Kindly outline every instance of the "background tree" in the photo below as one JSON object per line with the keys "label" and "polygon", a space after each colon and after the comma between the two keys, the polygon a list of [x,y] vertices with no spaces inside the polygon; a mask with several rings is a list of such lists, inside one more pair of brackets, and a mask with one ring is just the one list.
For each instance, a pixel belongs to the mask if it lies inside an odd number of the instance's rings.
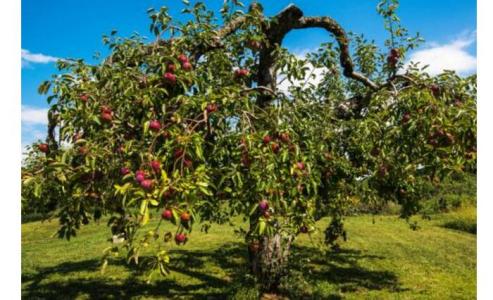
{"label": "background tree", "polygon": [[[141,253],[152,244],[156,245],[155,257],[146,261],[152,275],[169,273],[166,243],[173,239],[178,244],[185,244],[192,235],[193,224],[200,222],[204,231],[214,223],[228,222],[235,215],[245,216],[249,228],[240,228],[248,247],[250,269],[264,290],[276,290],[287,266],[291,245],[298,234],[309,234],[315,230],[315,221],[329,215],[332,221],[326,231],[326,242],[335,246],[340,236],[345,237],[343,218],[351,207],[361,202],[376,206],[390,200],[402,204],[402,216],[406,218],[419,211],[422,187],[431,180],[436,184],[451,174],[475,170],[476,76],[462,78],[450,71],[432,78],[415,66],[402,70],[405,53],[419,44],[420,36],[410,37],[396,18],[397,1],[382,1],[377,8],[384,18],[390,37],[383,51],[362,36],[348,34],[331,17],[307,17],[293,4],[273,17],[264,16],[260,3],[253,3],[245,12],[238,1],[226,2],[221,12],[222,26],[201,1],[191,6],[186,0],[184,13],[191,17],[185,22],[173,22],[165,7],[149,11],[151,22],[150,28],[156,38],[151,42],[136,34],[128,38],[117,37],[115,32],[103,39],[112,52],[101,64],[89,65],[81,60],[58,61],[58,68],[65,72],[40,85],[40,93],[49,93],[49,123],[47,143],[36,144],[30,155],[32,159],[23,176],[24,196],[34,206],[50,203],[56,207],[52,215],[60,219],[59,237],[72,238],[81,225],[108,215],[113,244],[105,251],[104,267],[108,256],[124,251],[129,262],[141,263]],[[282,40],[292,29],[323,28],[335,38],[302,60],[282,48]],[[152,218],[162,218],[155,229],[143,232],[142,228]],[[301,81],[285,91],[277,89],[281,80]],[[160,227],[163,221],[176,224],[176,232],[165,232]],[[323,71],[318,83],[312,81],[315,67]]]}

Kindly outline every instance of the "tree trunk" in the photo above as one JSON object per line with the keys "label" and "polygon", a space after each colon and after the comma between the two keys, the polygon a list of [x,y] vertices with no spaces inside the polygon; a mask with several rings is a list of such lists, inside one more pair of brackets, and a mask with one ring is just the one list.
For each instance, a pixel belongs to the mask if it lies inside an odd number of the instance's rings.
{"label": "tree trunk", "polygon": [[258,247],[249,246],[249,263],[252,274],[256,276],[257,280],[264,292],[277,292],[281,279],[286,273],[291,244],[294,239],[294,236],[283,237],[279,232],[271,236],[264,236],[258,243]]}

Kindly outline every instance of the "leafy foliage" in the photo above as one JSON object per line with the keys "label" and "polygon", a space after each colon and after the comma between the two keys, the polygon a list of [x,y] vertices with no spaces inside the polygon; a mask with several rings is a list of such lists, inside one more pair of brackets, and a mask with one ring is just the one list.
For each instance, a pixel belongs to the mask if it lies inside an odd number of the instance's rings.
{"label": "leafy foliage", "polygon": [[[231,12],[230,3],[221,11],[225,24],[241,18],[242,22],[232,34],[223,36],[218,47],[217,32],[221,30],[212,13],[201,2],[186,4],[183,13],[189,15],[189,21],[174,23],[166,8],[150,11],[151,31],[157,38],[150,43],[138,35],[123,39],[114,33],[103,38],[112,54],[100,64],[90,65],[81,60],[59,61],[58,66],[63,73],[42,84],[39,92],[48,94],[50,126],[47,144],[35,144],[23,174],[23,197],[28,205],[43,207],[53,205],[60,222],[59,236],[68,239],[75,235],[80,226],[110,214],[111,246],[105,252],[103,266],[107,263],[106,258],[124,251],[129,262],[139,263],[140,253],[152,243],[159,244],[155,257],[146,263],[150,270],[149,280],[157,273],[168,274],[169,259],[165,243],[186,244],[196,223],[202,224],[201,229],[207,231],[211,224],[228,222],[233,216],[241,215],[250,221],[250,229],[241,231],[252,246],[263,237],[279,234],[289,238],[314,231],[314,221],[328,215],[338,221],[358,202],[376,204],[391,200],[402,204],[402,216],[407,218],[421,209],[420,200],[426,184],[431,181],[437,184],[451,174],[475,170],[476,116],[476,76],[463,78],[450,71],[433,78],[415,68],[400,72],[405,52],[416,46],[418,39],[409,38],[400,27],[395,27],[394,9],[380,4],[380,13],[387,7],[386,26],[391,32],[390,52],[381,50],[361,36],[352,35],[354,63],[360,72],[378,84],[380,89],[374,90],[345,77],[339,63],[339,50],[331,41],[304,59],[298,59],[278,45],[275,52],[276,62],[272,67],[286,80],[305,80],[303,86],[293,85],[285,92],[258,86],[260,52],[267,42],[261,23],[263,18],[258,8]],[[341,221],[329,225],[328,242],[332,243],[344,231]],[[322,69],[321,81],[317,84],[306,79],[311,66]],[[163,218],[154,230],[141,232],[141,228],[153,218]],[[159,229],[162,221],[175,224],[175,233]],[[267,106],[264,101],[266,93],[274,95]]]}

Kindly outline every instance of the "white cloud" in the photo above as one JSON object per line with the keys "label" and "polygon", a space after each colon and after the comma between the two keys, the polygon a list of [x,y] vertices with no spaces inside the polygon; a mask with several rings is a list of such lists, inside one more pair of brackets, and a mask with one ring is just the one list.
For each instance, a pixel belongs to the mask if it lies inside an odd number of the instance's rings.
{"label": "white cloud", "polygon": [[24,159],[25,157],[26,152],[26,147],[30,145],[35,142],[44,140],[46,137],[46,126],[41,124],[26,123],[23,120],[21,128],[22,133],[21,137],[22,153]]}
{"label": "white cloud", "polygon": [[[278,85],[277,87],[279,91],[285,94],[289,94],[288,89],[293,86],[298,87],[308,86],[310,84],[317,86],[323,78],[323,74],[328,68],[315,68],[311,63],[307,63],[306,66],[308,69],[305,74],[305,77],[301,80],[291,80],[287,79],[285,75],[278,75]],[[295,53],[296,58],[299,60],[304,60],[308,52],[313,52],[305,48],[305,50],[297,51]]]}
{"label": "white cloud", "polygon": [[464,35],[449,43],[445,44],[430,43],[425,49],[419,50],[412,53],[406,65],[407,68],[411,62],[418,63],[419,68],[429,64],[429,66],[425,71],[432,75],[436,75],[446,70],[451,70],[455,71],[459,74],[464,75],[470,74],[476,71],[477,62],[476,57],[467,52],[467,47],[471,46],[476,40],[476,33],[475,31],[468,35]]}
{"label": "white cloud", "polygon": [[23,125],[25,124],[34,125],[38,124],[45,125],[49,122],[48,121],[47,115],[48,109],[44,108],[40,108],[29,106],[25,106],[23,105],[21,109],[21,120]]}
{"label": "white cloud", "polygon": [[35,107],[31,106],[27,106],[23,105],[21,109],[21,133],[22,131],[21,139],[23,155],[23,159],[25,156],[25,150],[27,146],[39,140],[44,140],[46,136],[46,126],[48,122],[47,113],[49,109]]}
{"label": "white cloud", "polygon": [[22,66],[24,67],[28,65],[30,64],[28,63],[37,63],[44,64],[54,62],[55,62],[60,59],[59,58],[39,53],[32,53],[28,50],[24,49],[21,49]]}

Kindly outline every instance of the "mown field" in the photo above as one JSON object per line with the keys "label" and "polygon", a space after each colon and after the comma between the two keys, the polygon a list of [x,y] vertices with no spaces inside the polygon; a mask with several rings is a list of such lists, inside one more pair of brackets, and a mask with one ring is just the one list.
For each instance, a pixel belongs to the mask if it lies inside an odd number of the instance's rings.
{"label": "mown field", "polygon": [[[473,206],[442,214],[432,215],[430,220],[419,219],[420,230],[413,231],[406,222],[394,216],[354,216],[346,219],[348,239],[338,252],[325,251],[320,246],[323,232],[317,232],[310,237],[306,235],[297,239],[292,259],[291,273],[283,284],[283,294],[292,299],[474,299],[476,295],[476,235],[467,231],[475,225],[476,211]],[[22,294],[24,299],[249,299],[259,298],[256,289],[250,285],[244,267],[246,248],[240,237],[234,234],[234,228],[228,225],[213,226],[208,234],[194,231],[188,244],[184,247],[169,243],[172,259],[172,275],[146,285],[144,275],[136,268],[127,266],[123,260],[112,260],[103,276],[99,270],[102,251],[108,244],[109,231],[104,223],[90,225],[83,228],[78,237],[69,242],[50,236],[56,231],[57,223],[30,222],[22,225]],[[318,222],[318,229],[324,229],[328,220]]]}

